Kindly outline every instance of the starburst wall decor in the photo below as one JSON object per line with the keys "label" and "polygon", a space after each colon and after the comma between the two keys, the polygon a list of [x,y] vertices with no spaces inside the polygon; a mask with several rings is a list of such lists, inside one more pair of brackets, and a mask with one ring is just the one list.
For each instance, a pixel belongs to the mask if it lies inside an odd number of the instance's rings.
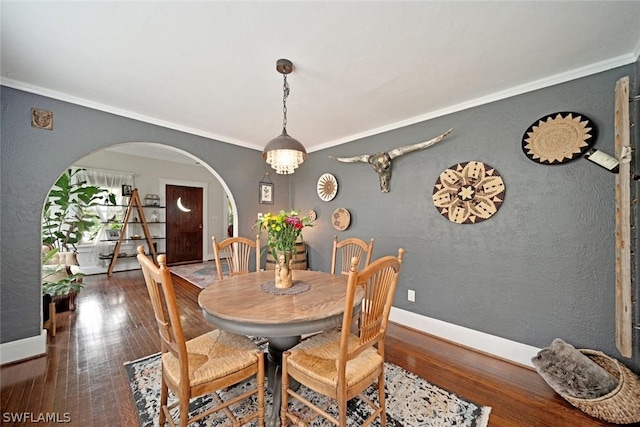
{"label": "starburst wall decor", "polygon": [[336,196],[338,189],[338,183],[334,175],[328,173],[324,173],[319,179],[317,183],[317,193],[321,200],[326,201],[330,201]]}
{"label": "starburst wall decor", "polygon": [[469,161],[452,166],[441,173],[435,184],[433,192],[433,200],[434,204],[441,214],[450,221],[459,224],[471,224],[486,220],[494,215],[502,205],[505,195],[505,186],[501,177],[495,169],[490,166],[478,161]]}
{"label": "starburst wall decor", "polygon": [[591,120],[582,114],[571,112],[559,112],[545,116],[538,120],[525,131],[522,141],[522,150],[529,159],[542,164],[555,165],[568,162],[581,156],[593,145],[597,137],[597,128]]}

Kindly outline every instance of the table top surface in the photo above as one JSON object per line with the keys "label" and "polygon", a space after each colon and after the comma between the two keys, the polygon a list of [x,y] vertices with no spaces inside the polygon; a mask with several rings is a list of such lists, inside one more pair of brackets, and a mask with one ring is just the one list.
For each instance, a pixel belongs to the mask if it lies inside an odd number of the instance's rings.
{"label": "table top surface", "polygon": [[[299,325],[305,333],[310,331],[314,326],[332,318],[334,323],[341,318],[344,311],[347,286],[347,276],[307,270],[293,270],[294,288],[297,280],[310,284],[309,290],[293,295],[275,295],[262,290],[260,285],[274,280],[275,273],[272,269],[223,279],[210,285],[199,294],[198,302],[206,319],[224,329],[233,329],[237,325],[239,329],[232,332],[247,331],[253,329],[261,331],[265,328],[277,335],[291,334],[285,330],[279,331],[277,325]],[[354,308],[359,306],[363,297],[363,292],[359,287],[354,300]]]}

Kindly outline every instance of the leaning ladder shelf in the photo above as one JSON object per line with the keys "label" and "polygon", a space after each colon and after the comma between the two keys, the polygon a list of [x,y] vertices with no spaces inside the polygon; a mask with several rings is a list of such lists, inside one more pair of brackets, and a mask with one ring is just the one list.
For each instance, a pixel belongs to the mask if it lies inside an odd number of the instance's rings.
{"label": "leaning ladder shelf", "polygon": [[152,258],[156,263],[157,255],[151,236],[139,196],[137,189],[134,189],[130,197],[130,201],[127,208],[119,238],[114,249],[113,256],[110,262],[107,273],[110,278],[112,275],[118,256],[122,242],[125,238],[126,230],[132,210],[135,207],[137,211],[143,231]]}

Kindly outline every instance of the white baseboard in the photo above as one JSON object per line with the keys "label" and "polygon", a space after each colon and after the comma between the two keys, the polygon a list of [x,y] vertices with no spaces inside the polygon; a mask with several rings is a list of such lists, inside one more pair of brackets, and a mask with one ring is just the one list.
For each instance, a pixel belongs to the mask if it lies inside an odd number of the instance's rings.
{"label": "white baseboard", "polygon": [[388,320],[459,344],[522,365],[533,368],[531,359],[540,349],[532,346],[502,338],[457,325],[445,322],[393,307]]}
{"label": "white baseboard", "polygon": [[[496,356],[525,366],[532,367],[531,359],[540,349],[538,348],[442,321],[393,307],[390,314],[390,321],[442,338],[476,350]],[[47,331],[43,329],[40,335],[10,342],[0,344],[0,364],[8,363],[41,355],[46,353]]]}
{"label": "white baseboard", "polygon": [[47,353],[47,331],[43,329],[40,335],[0,344],[0,364],[9,363],[42,355]]}

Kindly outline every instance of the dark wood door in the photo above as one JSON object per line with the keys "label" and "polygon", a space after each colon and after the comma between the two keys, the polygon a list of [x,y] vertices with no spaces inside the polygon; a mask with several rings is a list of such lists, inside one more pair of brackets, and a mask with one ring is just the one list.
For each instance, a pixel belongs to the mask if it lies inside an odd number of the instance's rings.
{"label": "dark wood door", "polygon": [[172,264],[202,261],[203,257],[203,188],[171,185],[166,185],[167,217],[167,252],[167,263]]}

